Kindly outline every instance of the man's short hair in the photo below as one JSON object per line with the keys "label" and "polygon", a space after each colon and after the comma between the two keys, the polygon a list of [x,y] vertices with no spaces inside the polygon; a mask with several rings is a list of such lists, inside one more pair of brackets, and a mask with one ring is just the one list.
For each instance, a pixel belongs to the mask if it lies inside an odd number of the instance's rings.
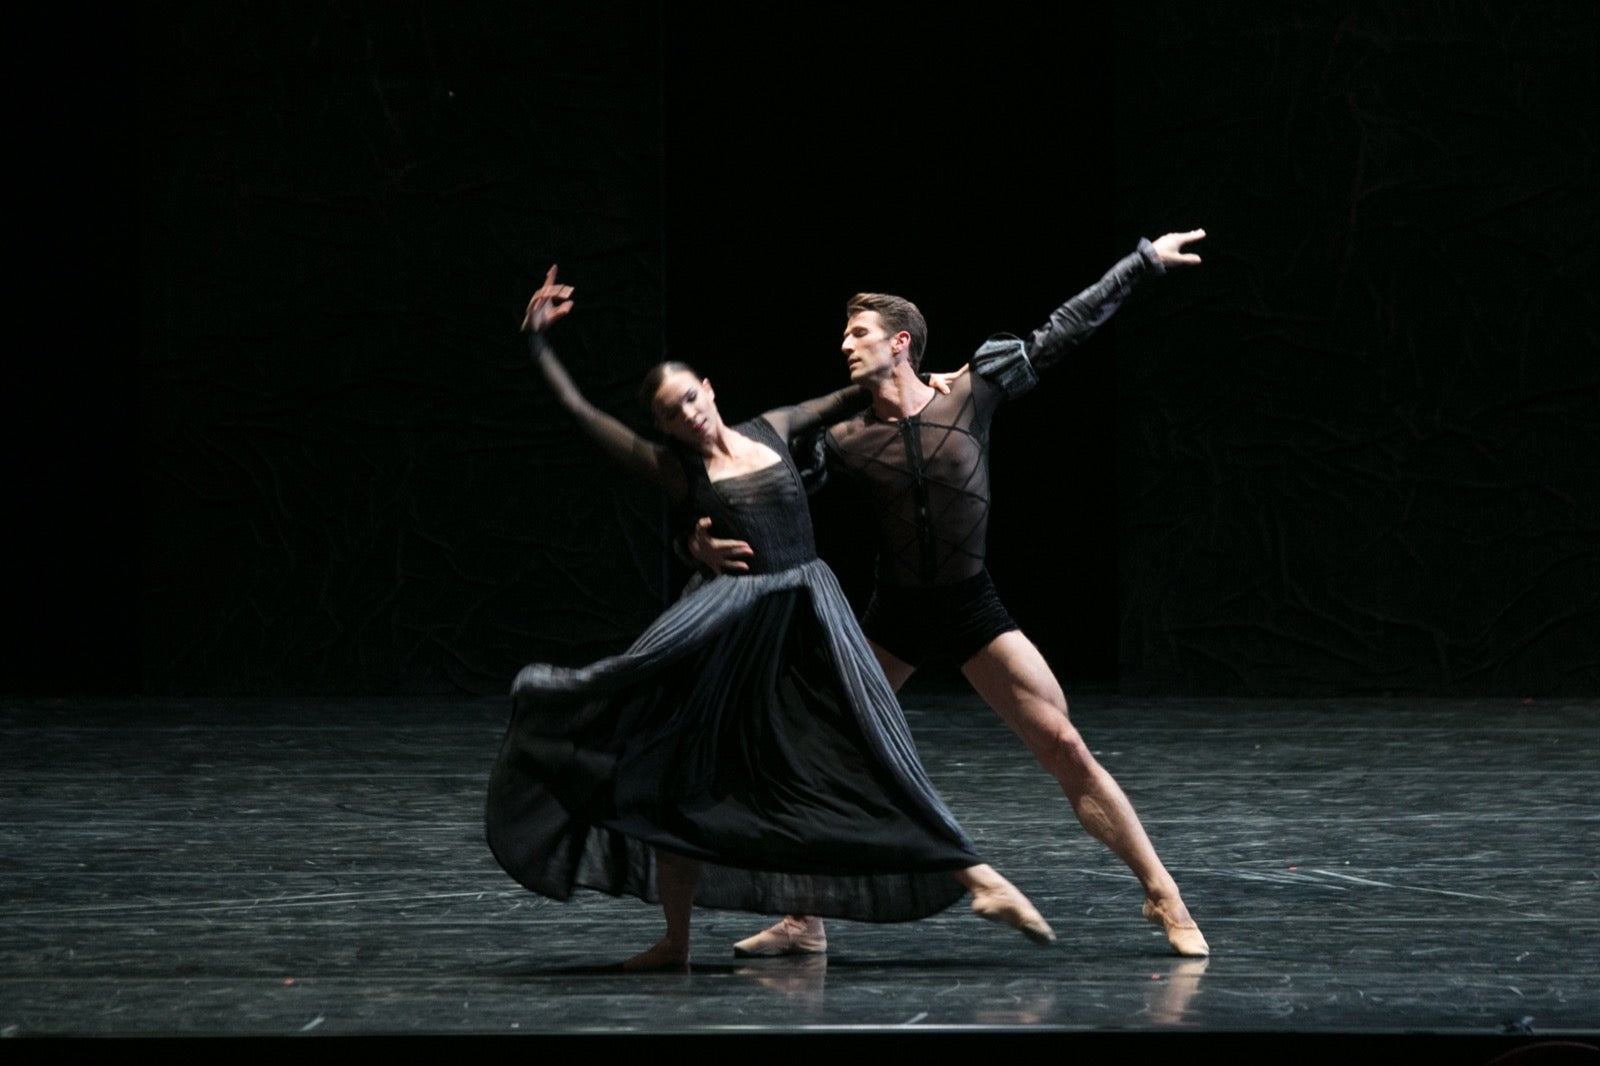
{"label": "man's short hair", "polygon": [[901,297],[877,293],[859,293],[847,301],[847,320],[860,312],[869,311],[876,312],[890,335],[905,331],[910,337],[908,359],[913,371],[919,371],[927,339],[927,327],[924,317],[915,304]]}

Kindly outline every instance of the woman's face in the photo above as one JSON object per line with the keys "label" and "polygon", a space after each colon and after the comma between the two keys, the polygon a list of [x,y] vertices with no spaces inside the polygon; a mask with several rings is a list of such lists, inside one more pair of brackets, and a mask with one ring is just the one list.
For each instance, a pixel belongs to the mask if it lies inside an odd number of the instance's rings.
{"label": "woman's face", "polygon": [[712,438],[720,426],[720,418],[710,383],[687,371],[678,370],[668,374],[656,390],[651,406],[658,427],[669,436],[688,445],[697,447]]}

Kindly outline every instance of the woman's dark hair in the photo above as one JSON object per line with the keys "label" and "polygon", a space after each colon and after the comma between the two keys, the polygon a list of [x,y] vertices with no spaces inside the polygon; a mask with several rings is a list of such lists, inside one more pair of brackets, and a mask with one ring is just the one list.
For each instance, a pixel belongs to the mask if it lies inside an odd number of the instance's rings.
{"label": "woman's dark hair", "polygon": [[702,380],[701,375],[691,366],[680,361],[667,360],[660,363],[650,369],[646,374],[638,390],[637,397],[640,404],[649,416],[653,425],[655,417],[653,402],[654,396],[667,376],[680,371],[687,372],[694,376],[697,381]]}

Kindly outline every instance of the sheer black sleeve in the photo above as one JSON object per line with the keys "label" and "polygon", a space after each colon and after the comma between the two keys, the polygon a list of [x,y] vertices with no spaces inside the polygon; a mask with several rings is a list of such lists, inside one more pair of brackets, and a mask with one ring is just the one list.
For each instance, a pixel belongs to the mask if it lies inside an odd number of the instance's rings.
{"label": "sheer black sleeve", "polygon": [[1012,398],[1029,391],[1038,381],[1038,371],[1047,368],[1085,341],[1120,308],[1140,279],[1149,274],[1162,274],[1166,271],[1148,239],[1141,239],[1135,251],[1117,262],[1098,282],[1071,298],[1052,313],[1048,320],[1025,340],[1012,335],[996,335],[985,342],[972,357],[972,371],[995,384]]}
{"label": "sheer black sleeve", "polygon": [[871,400],[870,393],[861,386],[851,385],[832,393],[796,404],[766,412],[762,417],[787,441],[844,420],[866,409]]}
{"label": "sheer black sleeve", "polygon": [[852,385],[828,395],[787,407],[767,412],[763,417],[789,445],[790,451],[808,494],[815,494],[826,483],[826,461],[823,436],[827,427],[858,414],[870,405],[872,395],[863,387]]}
{"label": "sheer black sleeve", "polygon": [[614,417],[592,405],[575,386],[543,333],[530,332],[530,347],[535,362],[558,400],[582,429],[611,458],[626,470],[649,481],[665,491],[677,503],[687,498],[687,482],[680,463],[670,451],[643,438]]}

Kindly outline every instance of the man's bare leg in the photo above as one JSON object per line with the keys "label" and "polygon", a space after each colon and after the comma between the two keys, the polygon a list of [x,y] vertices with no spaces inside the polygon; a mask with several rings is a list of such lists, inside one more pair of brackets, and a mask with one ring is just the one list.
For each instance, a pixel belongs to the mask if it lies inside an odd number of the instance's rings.
{"label": "man's bare leg", "polygon": [[915,672],[916,668],[900,659],[868,638],[868,644],[889,682],[892,689],[897,693]]}
{"label": "man's bare leg", "polygon": [[690,959],[689,935],[693,901],[698,875],[698,862],[657,848],[655,854],[657,869],[657,884],[667,928],[666,936],[653,947],[623,962],[623,970],[638,972],[686,969]]}
{"label": "man's bare leg", "polygon": [[1108,846],[1137,876],[1145,891],[1144,917],[1163,928],[1173,949],[1184,956],[1209,956],[1209,946],[1187,910],[1176,883],[1158,857],[1128,798],[1109,773],[1097,762],[1069,718],[1065,694],[1037,648],[1018,630],[996,637],[961,668],[978,694],[999,714],[1061,786],[1085,830]]}

